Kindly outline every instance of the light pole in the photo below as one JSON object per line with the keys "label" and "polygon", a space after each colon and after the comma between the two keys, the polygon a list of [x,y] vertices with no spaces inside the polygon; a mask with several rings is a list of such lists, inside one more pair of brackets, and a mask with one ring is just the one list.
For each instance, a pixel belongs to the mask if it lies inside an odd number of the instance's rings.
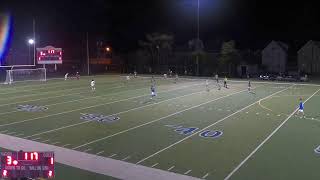
{"label": "light pole", "polygon": [[[197,32],[196,49],[197,47],[196,51],[200,50],[199,49],[198,45],[200,44],[200,21],[199,23],[200,19],[200,0],[196,1],[198,2],[197,5]],[[198,77],[199,73],[199,55],[197,51],[196,58],[196,67],[197,65],[196,74]]]}
{"label": "light pole", "polygon": [[28,60],[31,60],[31,53],[30,50],[31,52],[31,48],[32,44],[34,47],[35,42],[34,39],[29,39],[28,42],[29,51],[29,55]]}

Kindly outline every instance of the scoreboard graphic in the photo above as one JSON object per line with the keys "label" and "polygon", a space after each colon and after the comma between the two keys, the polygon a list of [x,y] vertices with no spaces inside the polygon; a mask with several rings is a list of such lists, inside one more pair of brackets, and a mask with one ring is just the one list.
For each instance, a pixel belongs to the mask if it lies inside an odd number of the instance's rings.
{"label": "scoreboard graphic", "polygon": [[27,152],[19,151],[17,152],[0,152],[0,169],[1,173],[0,175],[0,179],[2,178],[6,179],[7,178],[11,179],[20,178],[30,178],[34,179],[39,178],[54,178],[54,152]]}
{"label": "scoreboard graphic", "polygon": [[52,46],[47,46],[43,48],[37,48],[37,63],[40,64],[62,64],[62,48],[56,48]]}

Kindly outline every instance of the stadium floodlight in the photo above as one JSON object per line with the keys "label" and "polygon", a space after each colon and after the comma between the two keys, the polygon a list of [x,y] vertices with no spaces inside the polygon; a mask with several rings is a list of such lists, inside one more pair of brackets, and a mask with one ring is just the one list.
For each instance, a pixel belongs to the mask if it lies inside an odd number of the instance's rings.
{"label": "stadium floodlight", "polygon": [[29,39],[28,42],[31,46],[32,45],[36,42],[32,39]]}

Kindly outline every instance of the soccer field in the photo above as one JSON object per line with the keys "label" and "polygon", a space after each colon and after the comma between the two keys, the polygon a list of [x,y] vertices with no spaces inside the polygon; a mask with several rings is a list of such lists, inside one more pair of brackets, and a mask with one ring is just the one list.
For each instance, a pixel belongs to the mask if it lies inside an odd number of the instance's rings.
{"label": "soccer field", "polygon": [[[224,88],[218,89],[215,81],[211,80],[209,85],[210,91],[206,91],[205,79],[188,79],[180,78],[176,84],[173,79],[156,78],[157,97],[150,99],[150,91],[151,77],[145,77],[133,78],[127,82],[124,77],[117,75],[103,75],[93,77],[84,77],[79,80],[71,80],[53,79],[46,82],[22,82],[11,85],[0,85],[0,134],[8,135],[100,156],[157,169],[197,178],[220,180],[281,180],[285,179],[296,180],[304,179],[313,180],[320,179],[318,168],[320,160],[320,85],[265,82],[252,82],[252,92],[247,92],[248,81],[230,81],[228,89]],[[60,165],[56,170],[56,179],[111,179],[110,177],[96,174],[78,169],[68,170]],[[301,97],[305,103],[305,117],[295,115]],[[91,92],[90,83],[92,78],[96,81],[96,92]]]}

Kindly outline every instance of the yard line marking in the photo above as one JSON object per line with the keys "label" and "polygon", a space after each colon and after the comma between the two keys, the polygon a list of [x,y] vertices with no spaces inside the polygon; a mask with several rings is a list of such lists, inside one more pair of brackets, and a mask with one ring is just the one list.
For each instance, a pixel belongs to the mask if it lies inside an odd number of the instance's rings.
{"label": "yard line marking", "polygon": [[41,139],[40,137],[38,137],[30,140],[35,141]]}
{"label": "yard line marking", "polygon": [[245,90],[239,91],[223,96],[214,99],[194,106],[192,106],[189,108],[179,111],[176,112],[160,118],[150,121],[146,123],[135,126],[130,128],[113,134],[108,136],[91,141],[73,148],[73,149],[77,149],[81,147],[86,146],[93,143],[104,140],[117,135],[133,130],[147,125],[161,120],[169,117],[174,116],[183,112],[196,108],[209,103],[222,99],[226,97],[227,97],[240,93],[246,91],[246,88]]}
{"label": "yard line marking", "polygon": [[48,140],[41,141],[44,143],[50,141],[50,139],[46,139]]}
{"label": "yard line marking", "polygon": [[66,147],[72,144],[66,144],[60,147]]}
{"label": "yard line marking", "polygon": [[22,133],[15,135],[21,137],[25,135]]}
{"label": "yard line marking", "polygon": [[7,131],[9,130],[4,130],[0,132],[1,133],[9,132]]}
{"label": "yard line marking", "polygon": [[[258,145],[246,158],[227,175],[224,179],[225,180],[226,180],[230,179],[232,175],[236,172],[252,157],[267,141],[283,126],[296,112],[299,108],[296,108],[279,126],[275,129],[274,130],[271,134]],[[304,104],[309,100],[316,94],[320,91],[320,89],[317,90],[317,91],[308,98],[305,100]]]}
{"label": "yard line marking", "polygon": [[207,178],[209,175],[209,173],[205,174],[202,178],[203,179]]}
{"label": "yard line marking", "polygon": [[128,156],[122,159],[122,161],[124,161],[132,157]]}
{"label": "yard line marking", "polygon": [[156,163],[152,165],[151,168],[152,168],[158,165],[160,163]]}
{"label": "yard line marking", "polygon": [[[34,93],[29,95],[19,96],[14,98],[14,99],[16,98],[32,96],[45,94],[49,94],[58,92],[63,91],[68,91],[78,89],[88,89],[88,87],[83,87],[85,85],[79,84],[82,87],[73,88],[71,88],[65,87],[69,89],[67,89],[59,90],[51,92],[51,91],[46,92],[42,93]],[[36,88],[28,90],[18,90],[13,92],[7,93],[0,93],[0,95],[16,93],[28,91],[32,91],[42,89],[54,88],[68,86],[70,85],[68,84],[61,86],[52,86],[40,88]],[[110,82],[106,81],[102,81],[102,84],[107,85],[118,84],[118,81],[112,81]],[[21,88],[25,86],[19,86],[21,87],[15,87],[17,88]],[[123,86],[117,86],[120,87],[125,87]],[[33,87],[38,87],[34,85]],[[48,84],[50,85],[54,84],[52,83],[53,84]],[[28,86],[31,87],[33,86]],[[6,98],[1,98],[4,99]],[[57,82],[56,84],[58,84]]]}
{"label": "yard line marking", "polygon": [[[15,124],[18,124],[26,122],[33,121],[39,119],[55,116],[63,114],[69,113],[86,109],[88,109],[96,107],[103,106],[119,102],[125,101],[142,97],[148,96],[151,94],[146,94],[142,95],[129,98],[119,100],[106,103],[99,104],[85,107],[71,110],[58,113],[48,115],[34,118],[24,120],[10,123],[4,124],[0,124],[0,127],[7,126]],[[168,92],[181,89],[185,88],[186,86],[183,86],[183,88],[182,87],[174,89],[169,90],[161,91],[161,93]],[[196,85],[189,85],[189,86],[186,87],[195,86]],[[195,84],[198,85],[200,84]]]}
{"label": "yard line marking", "polygon": [[7,135],[12,135],[17,133],[15,132],[11,132],[7,133]]}
{"label": "yard line marking", "polygon": [[176,166],[172,166],[167,170],[170,171]]}
{"label": "yard line marking", "polygon": [[[124,111],[123,111],[113,114],[109,115],[112,116],[119,115],[125,113],[139,109],[140,109],[151,106],[159,104],[165,102],[180,98],[197,94],[204,92],[205,91],[199,91],[197,92],[196,92],[180,96],[172,98],[165,100],[150,104],[134,108]],[[31,135],[26,137],[27,138],[35,136],[44,134],[53,132],[64,129],[71,127],[77,126],[83,124],[89,123],[92,121],[85,121],[83,122],[77,123],[65,126],[63,126],[59,128],[54,129],[46,131]]]}
{"label": "yard line marking", "polygon": [[[85,92],[72,93],[63,95],[55,96],[53,96],[42,98],[35,99],[23,101],[13,102],[12,103],[0,104],[0,107],[14,104],[18,104],[23,103],[36,101],[50,99],[60,97],[74,95],[82,94],[83,93],[87,93],[87,91],[83,91]],[[123,86],[116,86],[118,87],[107,88],[106,90],[114,89],[122,87]],[[127,91],[123,91],[121,92],[125,92]],[[98,96],[93,96],[96,97]],[[5,113],[0,113],[3,114]],[[92,96],[91,98],[93,98]],[[46,104],[45,106],[47,106]]]}
{"label": "yard line marking", "polygon": [[[194,133],[166,147],[150,155],[145,158],[144,158],[136,163],[137,164],[139,164],[150,158],[155,156],[164,151],[165,151],[170,148],[192,137],[198,134],[199,133]],[[212,124],[207,126],[198,131],[201,132],[221,122],[246,109],[258,103],[258,101],[255,101],[255,102],[249,105],[242,108],[243,109],[238,110],[235,112],[219,120]],[[276,92],[263,98],[264,99],[266,99],[274,95],[282,92],[288,89],[289,89],[289,87],[282,90]],[[242,90],[245,91],[247,90]]]}
{"label": "yard line marking", "polygon": [[50,144],[55,145],[61,142],[54,142]]}
{"label": "yard line marking", "polygon": [[111,158],[117,155],[118,154],[113,154],[108,157]]}
{"label": "yard line marking", "polygon": [[87,152],[93,150],[89,148],[85,150],[82,152]]}
{"label": "yard line marking", "polygon": [[101,152],[96,153],[96,155],[99,155],[105,152],[103,151],[99,151]]}
{"label": "yard line marking", "polygon": [[192,170],[189,170],[184,173],[185,175],[189,174]]}

